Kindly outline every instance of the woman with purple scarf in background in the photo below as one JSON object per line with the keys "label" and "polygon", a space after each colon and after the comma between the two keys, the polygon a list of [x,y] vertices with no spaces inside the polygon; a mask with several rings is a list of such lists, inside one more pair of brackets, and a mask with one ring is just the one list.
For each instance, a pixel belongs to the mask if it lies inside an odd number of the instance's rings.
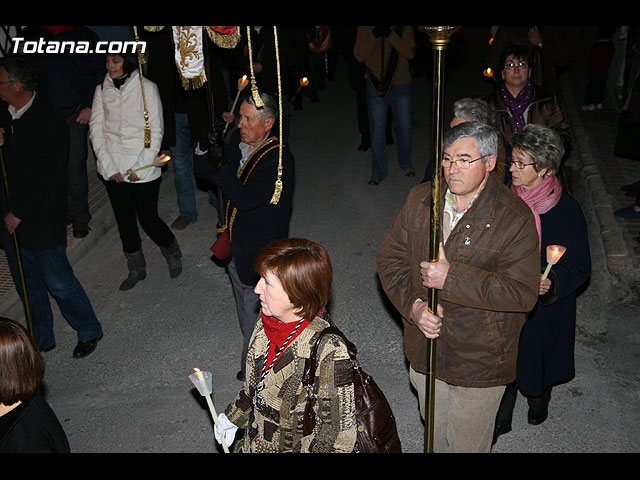
{"label": "woman with purple scarf in background", "polygon": [[[511,45],[504,50],[501,63],[502,69],[501,73],[503,81],[493,94],[485,99],[496,112],[496,124],[506,148],[506,167],[505,184],[510,185],[511,177],[508,167],[511,157],[511,138],[529,124],[543,125],[558,132],[562,140],[564,150],[568,151],[571,141],[570,127],[565,120],[556,96],[533,82],[532,62],[530,49],[519,45]],[[558,174],[562,171],[559,167]]]}
{"label": "woman with purple scarf in background", "polygon": [[547,245],[562,245],[568,250],[551,269],[547,279],[541,280],[538,302],[527,318],[520,337],[516,381],[507,387],[496,420],[494,443],[499,436],[510,431],[512,416],[518,390],[526,397],[529,405],[528,424],[539,425],[547,419],[552,387],[571,380],[575,376],[574,359],[574,349],[576,314],[576,296],[589,277],[591,266],[586,220],[578,202],[565,191],[556,175],[564,152],[563,141],[555,130],[539,125],[529,124],[511,138],[512,160],[509,168],[512,176],[512,190],[529,205],[535,216],[540,240],[541,264],[543,269],[547,267],[546,250]]}

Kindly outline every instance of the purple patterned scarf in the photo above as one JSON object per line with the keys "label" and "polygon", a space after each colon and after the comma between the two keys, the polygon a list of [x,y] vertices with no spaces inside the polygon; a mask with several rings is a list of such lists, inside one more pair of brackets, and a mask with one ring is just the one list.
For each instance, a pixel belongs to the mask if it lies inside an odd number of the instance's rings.
{"label": "purple patterned scarf", "polygon": [[531,80],[528,80],[526,84],[515,98],[510,93],[503,82],[501,89],[501,94],[505,104],[511,113],[514,121],[514,133],[518,133],[525,125],[524,113],[530,102],[533,96],[534,89]]}

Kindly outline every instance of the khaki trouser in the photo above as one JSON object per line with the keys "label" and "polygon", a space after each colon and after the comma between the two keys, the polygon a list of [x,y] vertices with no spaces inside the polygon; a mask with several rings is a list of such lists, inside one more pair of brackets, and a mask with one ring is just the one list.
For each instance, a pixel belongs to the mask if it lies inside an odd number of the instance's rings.
{"label": "khaki trouser", "polygon": [[[436,379],[435,384],[433,442],[434,453],[489,453],[491,449],[496,415],[502,397],[505,390],[505,386],[481,388],[473,388],[454,386]],[[410,382],[418,393],[421,416],[425,419],[425,398],[426,376],[417,372],[410,367]]]}

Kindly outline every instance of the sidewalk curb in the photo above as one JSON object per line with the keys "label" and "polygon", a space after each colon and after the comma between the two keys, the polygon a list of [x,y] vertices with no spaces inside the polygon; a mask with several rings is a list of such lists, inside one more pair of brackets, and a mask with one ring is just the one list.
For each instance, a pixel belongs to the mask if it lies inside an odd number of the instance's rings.
{"label": "sidewalk curb", "polygon": [[562,77],[560,82],[563,98],[563,105],[565,110],[569,115],[568,122],[572,131],[573,140],[576,150],[579,166],[593,201],[593,208],[600,227],[600,234],[603,244],[606,257],[606,263],[609,273],[623,285],[627,286],[637,295],[640,291],[640,273],[633,267],[632,253],[613,214],[612,207],[614,203],[603,181],[600,171],[600,167],[597,160],[599,157],[592,146],[583,124],[578,114],[572,91],[568,84],[569,78]]}

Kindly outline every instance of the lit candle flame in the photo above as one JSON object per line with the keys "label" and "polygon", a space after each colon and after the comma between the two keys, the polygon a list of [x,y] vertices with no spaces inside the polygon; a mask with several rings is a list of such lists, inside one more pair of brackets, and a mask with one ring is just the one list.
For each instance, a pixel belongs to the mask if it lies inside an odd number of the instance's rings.
{"label": "lit candle flame", "polygon": [[547,262],[552,264],[556,264],[566,251],[566,247],[558,245],[550,245],[546,247]]}
{"label": "lit candle flame", "polygon": [[308,76],[307,78],[306,76],[301,78],[299,83],[300,83],[301,86],[305,86],[309,84]]}
{"label": "lit candle flame", "polygon": [[552,265],[554,265],[557,263],[567,250],[566,247],[558,245],[548,245],[546,248],[546,256],[548,264],[542,277],[543,280],[546,279],[550,271]]}
{"label": "lit candle flame", "polygon": [[152,166],[161,167],[169,161],[172,159],[169,155],[164,154],[160,156],[153,162]]}
{"label": "lit candle flame", "polygon": [[493,71],[491,67],[487,67],[483,72],[483,75],[487,77],[493,77]]}
{"label": "lit candle flame", "polygon": [[243,89],[247,86],[248,82],[248,78],[246,74],[245,73],[238,81],[238,90],[242,90]]}

